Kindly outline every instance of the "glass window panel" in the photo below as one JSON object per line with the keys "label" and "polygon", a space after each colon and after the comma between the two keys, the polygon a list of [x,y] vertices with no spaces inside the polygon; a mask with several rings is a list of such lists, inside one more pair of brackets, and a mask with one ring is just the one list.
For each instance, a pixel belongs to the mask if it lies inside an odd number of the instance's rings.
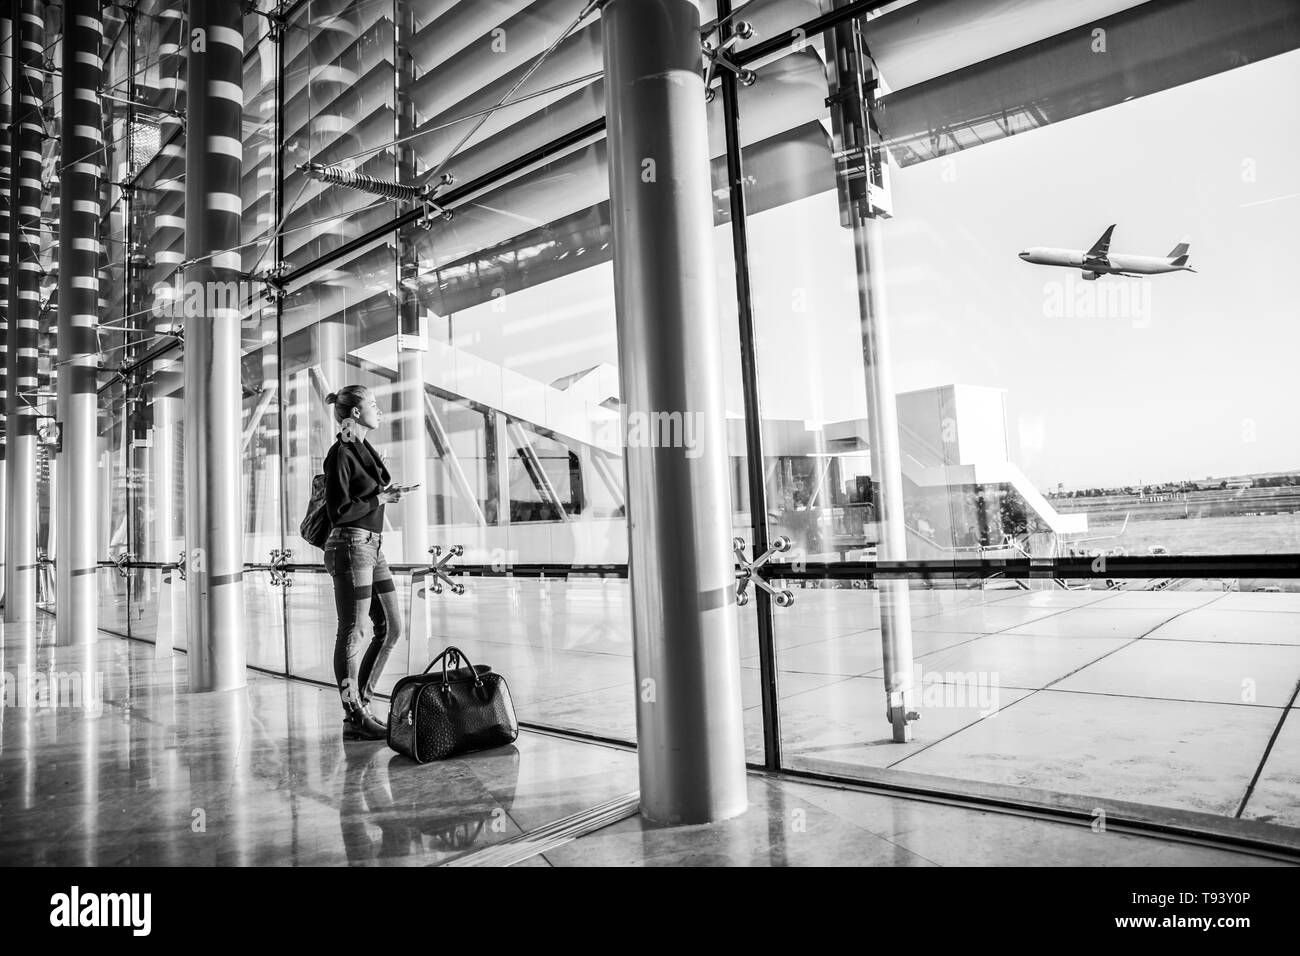
{"label": "glass window panel", "polygon": [[[846,130],[859,121],[836,95],[836,58],[826,37],[763,65],[759,84],[741,90],[745,171],[770,524],[820,562],[879,558],[892,522],[903,523],[906,560],[935,562],[1092,556],[1095,574],[1109,556],[1296,553],[1300,535],[1292,499],[1298,426],[1275,355],[1221,332],[1226,321],[1285,344],[1296,326],[1278,296],[1274,257],[1299,251],[1271,197],[1293,194],[1296,127],[1232,108],[1294,86],[1300,54],[1272,49],[1245,25],[1236,35],[1275,55],[1212,75],[1187,46],[1214,16],[1200,7],[1164,41],[1152,36],[1147,12],[1127,18],[1136,58],[1084,68],[1047,57],[1053,42],[1023,37],[1024,48],[916,83],[867,21],[865,36],[879,67],[904,71],[870,116],[872,137],[885,143],[883,174],[863,189],[864,163]],[[795,768],[860,776],[885,768],[1233,815],[1275,728],[1280,688],[1240,677],[1273,666],[1294,672],[1290,643],[1269,636],[1295,624],[1265,605],[1291,587],[1160,573],[1145,576],[959,579],[916,575],[902,593],[870,581],[790,579],[794,605],[774,611],[784,761]],[[913,706],[922,714],[909,744],[894,743],[886,714],[884,639],[892,628],[910,635]],[[1032,265],[1038,243],[1088,248],[1112,220],[1125,218],[1130,237],[1107,252],[1131,277]],[[1170,275],[1182,246],[1161,257],[1183,229],[1205,237],[1214,269]],[[873,436],[873,409],[887,397],[896,404],[898,455],[894,460]],[[1035,123],[986,115],[997,90],[1041,106]],[[1207,154],[1189,115],[1222,117],[1225,155]],[[1266,189],[1237,169],[1242,149],[1276,171]],[[882,489],[892,469],[901,481],[901,513],[884,521]],[[865,337],[885,329],[893,341],[874,367],[864,362]],[[831,106],[800,96],[815,68]],[[874,215],[854,230],[849,199],[869,205]],[[891,372],[892,390],[872,398],[873,375]],[[782,123],[763,127],[765,103],[781,103]],[[1211,759],[1216,733],[1241,755]],[[910,116],[926,118],[926,135],[902,136]],[[1115,142],[1130,144],[1132,163],[1113,164]],[[1167,268],[1141,275],[1142,255]],[[1109,96],[1125,80],[1135,97]]]}
{"label": "glass window panel", "polygon": [[[176,352],[137,371],[130,379],[129,393],[139,398],[132,405],[131,450],[133,482],[130,503],[133,554],[136,560],[152,564],[174,564],[185,550],[184,527],[184,443],[183,355]],[[155,568],[137,568],[132,574],[132,636],[155,641],[161,612],[168,613],[180,608],[180,615],[173,615],[174,646],[184,649],[183,602],[172,603],[173,582],[179,592],[181,582],[172,580],[172,572]]]}
{"label": "glass window panel", "polygon": [[287,25],[284,43],[283,187],[285,200],[284,258],[296,268],[395,217],[395,203],[357,190],[319,183],[295,167],[303,163],[344,164],[353,171],[391,182],[395,179],[395,153],[391,147],[370,149],[395,139],[393,1],[386,0],[340,3],[335,0],[307,0]]}
{"label": "glass window panel", "polygon": [[[126,391],[121,385],[100,392],[100,427],[98,443],[98,469],[99,519],[97,551],[101,560],[112,561],[130,551],[129,526],[130,497],[129,484],[129,416]],[[102,568],[98,574],[99,594],[99,627],[126,637],[130,632],[130,578],[111,568]]]}
{"label": "glass window panel", "polygon": [[[282,403],[279,391],[279,356],[274,309],[257,310],[244,321],[246,340],[255,336],[261,343],[243,355],[243,440],[241,473],[243,479],[244,561],[264,564],[288,544],[295,558],[309,547],[299,539],[287,544],[282,525],[281,455]],[[248,663],[278,671],[285,669],[285,622],[282,587],[272,584],[269,572],[257,571],[245,575],[245,613],[248,641]]]}

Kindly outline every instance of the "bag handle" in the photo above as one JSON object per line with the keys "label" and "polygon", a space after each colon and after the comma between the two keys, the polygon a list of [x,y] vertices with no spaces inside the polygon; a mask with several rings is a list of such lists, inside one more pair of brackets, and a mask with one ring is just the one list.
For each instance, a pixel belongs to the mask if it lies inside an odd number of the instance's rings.
{"label": "bag handle", "polygon": [[449,659],[454,655],[465,664],[469,671],[474,676],[475,687],[483,687],[483,680],[468,657],[458,647],[450,646],[439,656],[443,659],[442,668],[442,687],[444,691],[448,690],[450,685],[447,668]]}
{"label": "bag handle", "polygon": [[454,654],[457,662],[452,667],[458,667],[462,656],[459,650],[453,646],[449,646],[432,659],[432,660],[422,673],[427,674],[432,671],[437,663],[450,653]]}

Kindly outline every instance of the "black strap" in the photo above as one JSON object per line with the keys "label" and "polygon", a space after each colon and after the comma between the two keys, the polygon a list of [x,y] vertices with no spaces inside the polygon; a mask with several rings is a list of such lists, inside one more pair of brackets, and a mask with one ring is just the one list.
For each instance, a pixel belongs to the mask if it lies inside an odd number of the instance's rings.
{"label": "black strap", "polygon": [[450,687],[450,681],[448,677],[448,662],[453,654],[465,664],[469,672],[474,677],[475,687],[483,687],[483,682],[475,667],[466,655],[458,647],[450,646],[439,655],[442,660],[442,686],[445,691]]}
{"label": "black strap", "polygon": [[453,667],[459,666],[461,655],[459,650],[453,646],[449,646],[431,660],[429,664],[422,673],[427,674],[434,668],[436,664],[446,656],[449,652],[455,655],[457,662]]}

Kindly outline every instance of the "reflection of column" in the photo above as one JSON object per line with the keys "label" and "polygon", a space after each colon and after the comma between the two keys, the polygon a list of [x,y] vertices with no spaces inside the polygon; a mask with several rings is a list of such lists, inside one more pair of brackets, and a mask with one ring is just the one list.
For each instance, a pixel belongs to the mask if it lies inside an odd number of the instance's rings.
{"label": "reflection of column", "polygon": [[[72,701],[83,708],[82,719],[76,720],[73,733],[79,735],[77,770],[82,783],[81,794],[84,841],[80,866],[93,867],[100,864],[100,816],[104,808],[100,783],[102,751],[100,745],[100,730],[108,723],[97,718],[102,714],[104,689],[101,682],[104,674],[98,669],[97,648],[92,643],[83,645],[84,653],[75,662],[81,672],[81,701]],[[49,663],[49,673],[54,674],[55,665],[52,657]],[[75,9],[76,4],[70,2],[65,11]],[[59,607],[62,612],[63,598],[60,592]],[[52,686],[52,693],[58,689]]]}
{"label": "reflection of column", "polygon": [[707,127],[700,65],[699,10],[691,0],[611,0],[602,9],[620,380],[629,415],[695,415],[702,438],[688,458],[683,447],[627,447],[625,457],[642,814],[654,822],[704,823],[734,816],[747,809],[737,618],[735,611],[722,365],[713,268],[713,227]]}
{"label": "reflection of column", "polygon": [[511,506],[510,465],[514,457],[508,434],[508,419],[503,411],[490,412],[490,433],[488,437],[493,467],[491,472],[492,480],[488,497],[489,503],[495,502],[497,509],[497,525],[506,530],[507,534],[503,540],[508,551],[508,533],[512,511]]}
{"label": "reflection of column", "polygon": [[56,524],[56,645],[92,644],[98,636],[98,603],[96,591],[96,467],[98,406],[96,358],[99,297],[98,267],[99,183],[100,162],[95,150],[101,145],[103,120],[98,92],[103,73],[100,60],[102,33],[99,0],[66,0],[64,14],[61,156],[77,159],[65,165],[60,186],[57,410],[61,426],[61,449],[58,456],[57,507],[50,517]]}
{"label": "reflection of column", "polygon": [[[907,556],[901,466],[886,309],[884,301],[880,222],[854,212],[853,231],[857,266],[871,446],[871,473],[879,492],[876,503],[879,533],[878,560],[905,561]],[[887,716],[893,726],[895,743],[911,740],[911,728],[907,714],[912,710],[912,642],[909,585],[907,580],[878,580]]]}
{"label": "reflection of column", "polygon": [[[183,9],[160,9],[155,28],[159,46],[157,90],[150,97],[163,111],[158,132],[161,149],[151,162],[153,190],[152,215],[142,222],[138,242],[147,250],[148,276],[150,299],[135,295],[127,300],[141,306],[147,303],[154,309],[153,331],[161,333],[183,325],[184,292],[179,283],[178,267],[183,259],[185,143],[181,115],[186,103],[182,45],[184,30]],[[147,460],[152,489],[153,520],[149,537],[149,561],[175,561],[185,545],[175,533],[177,506],[175,471],[182,452],[183,374],[175,368],[153,370],[151,381],[152,436]],[[150,210],[147,204],[136,202],[131,205],[132,212]],[[159,600],[171,600],[165,589],[160,591]]]}
{"label": "reflection of column", "polygon": [[[839,26],[827,35],[828,61],[837,65],[830,78],[834,108],[832,117],[838,166],[842,224],[853,230],[870,436],[870,467],[874,485],[878,539],[878,561],[906,561],[907,544],[903,505],[903,482],[885,300],[881,221],[890,215],[885,163],[869,110],[872,64],[866,52],[858,22],[854,21]],[[912,676],[913,661],[909,586],[906,580],[878,580],[883,666],[887,702],[886,718],[892,724],[895,743],[911,740]]]}
{"label": "reflection of column", "polygon": [[[232,693],[190,699],[177,715],[180,730],[189,740],[202,741],[204,745],[184,748],[188,788],[182,820],[193,825],[201,819],[206,829],[188,834],[186,865],[251,865],[255,851],[249,794],[253,777],[254,760],[259,756],[256,742],[251,739],[250,698],[245,687]],[[198,89],[191,73],[191,89]]]}
{"label": "reflection of column", "polygon": [[428,494],[426,468],[427,454],[427,432],[425,426],[424,351],[417,349],[399,349],[399,378],[393,394],[394,435],[398,452],[389,469],[394,481],[406,485],[419,483],[420,487],[405,496],[400,505],[400,528],[403,545],[400,560],[404,562],[421,562],[428,559]]}
{"label": "reflection of column", "polygon": [[152,416],[151,446],[148,450],[148,471],[152,484],[151,502],[153,509],[148,560],[159,561],[174,561],[180,550],[175,543],[175,515],[176,511],[175,472],[178,450],[179,425],[182,412],[181,400],[182,376],[180,372],[168,369],[155,371],[152,376],[152,399],[149,406]]}
{"label": "reflection of column", "polygon": [[[881,220],[891,216],[887,172],[880,137],[870,113],[870,91],[874,89],[874,65],[868,57],[859,21],[849,21],[826,33],[827,61],[837,65],[829,76],[839,184],[841,224],[853,230],[853,247],[858,276],[858,305],[862,326],[862,357],[867,379],[867,414],[871,445],[871,479],[875,486],[875,516],[879,540],[876,556],[881,561],[907,561],[907,540],[902,491],[902,460],[898,451],[898,418],[889,350],[888,312],[884,301],[884,259],[881,250]],[[885,718],[893,724],[893,740],[900,744],[910,740],[913,705],[910,598],[906,580],[878,580],[881,655],[884,659]],[[837,0],[837,8],[849,0]]]}
{"label": "reflection of column", "polygon": [[[262,395],[258,407],[261,411],[261,418],[252,431],[249,444],[250,450],[256,450],[258,442],[257,431],[274,431],[276,437],[274,443],[268,443],[260,456],[250,456],[250,468],[255,469],[259,476],[255,501],[257,509],[250,524],[254,541],[269,544],[272,549],[282,547],[283,538],[280,508],[280,459],[278,445],[281,440],[283,396],[278,393],[279,377],[279,356],[273,338],[262,347]],[[274,336],[274,315],[268,313],[272,326],[268,334]],[[273,427],[266,421],[268,416],[272,417]],[[251,556],[251,560],[261,560],[261,556]]]}
{"label": "reflection of column", "polygon": [[[398,233],[398,320],[397,325],[398,379],[393,395],[394,438],[399,452],[390,470],[395,482],[405,485],[420,483],[420,487],[407,494],[400,503],[398,517],[402,546],[401,561],[422,563],[428,559],[428,442],[425,419],[426,401],[424,363],[427,345],[421,322],[417,288],[420,268],[416,244],[404,233]],[[417,76],[408,43],[415,33],[414,10],[399,4],[399,15],[395,27],[396,68],[394,78],[396,139],[410,135],[416,127],[416,115],[411,93]],[[416,153],[411,143],[404,143],[397,150],[397,181],[412,183],[416,175]],[[454,460],[449,448],[447,458]]]}
{"label": "reflection of column", "polygon": [[40,265],[36,245],[39,237],[42,163],[41,139],[43,128],[40,112],[44,73],[41,68],[43,20],[37,0],[22,0],[12,6],[18,17],[13,29],[10,84],[17,94],[11,131],[11,162],[10,223],[10,271],[8,381],[6,412],[7,475],[5,622],[30,621],[35,615],[37,511],[37,458],[36,409],[39,290]]}
{"label": "reflection of column", "polygon": [[240,312],[238,298],[239,252],[227,251],[239,243],[242,206],[240,186],[242,118],[242,19],[239,6],[215,0],[189,0],[189,29],[196,40],[187,46],[188,87],[185,230],[186,281],[200,282],[206,305],[201,315],[185,318],[184,393],[185,410],[184,487],[187,554],[187,633],[190,692],[236,689],[246,684],[242,529]]}
{"label": "reflection of column", "polygon": [[[110,415],[102,440],[99,445],[99,455],[98,470],[100,503],[97,553],[107,559],[111,546],[112,528],[111,524],[112,510],[113,473],[111,452],[108,447],[111,443],[112,420]],[[101,580],[106,582],[107,578],[101,576]]]}
{"label": "reflection of column", "polygon": [[333,442],[337,428],[333,414],[333,408],[323,402],[326,393],[335,392],[350,383],[348,379],[349,369],[347,363],[347,329],[342,321],[335,319],[319,321],[315,326],[316,352],[320,375],[318,382],[324,387],[319,389],[313,386],[308,389],[307,412],[314,470],[313,474],[319,473],[325,456]]}

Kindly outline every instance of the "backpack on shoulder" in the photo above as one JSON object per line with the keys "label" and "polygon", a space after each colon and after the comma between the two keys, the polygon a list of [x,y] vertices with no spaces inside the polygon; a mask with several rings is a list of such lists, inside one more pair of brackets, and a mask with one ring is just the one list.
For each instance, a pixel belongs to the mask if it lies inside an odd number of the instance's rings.
{"label": "backpack on shoulder", "polygon": [[300,534],[302,538],[315,547],[323,550],[332,528],[326,507],[326,476],[322,474],[313,477],[310,498],[306,514],[300,525]]}

